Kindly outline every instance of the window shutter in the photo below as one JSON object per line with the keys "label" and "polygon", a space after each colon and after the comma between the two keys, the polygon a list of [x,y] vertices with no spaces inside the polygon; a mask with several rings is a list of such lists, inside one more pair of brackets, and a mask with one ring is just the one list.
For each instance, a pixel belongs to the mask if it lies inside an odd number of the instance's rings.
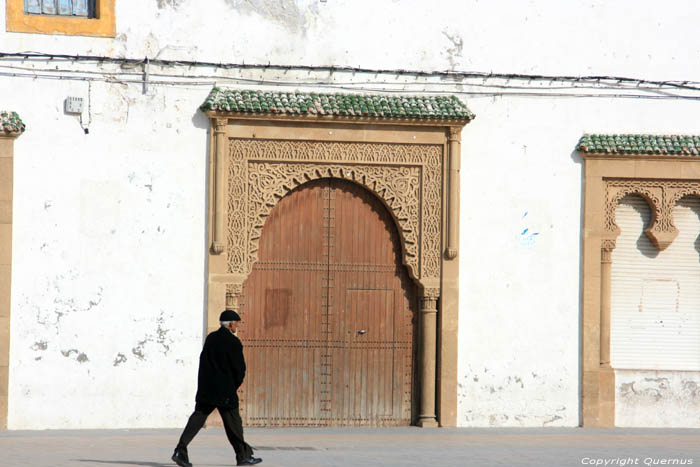
{"label": "window shutter", "polygon": [[71,0],[58,0],[58,14],[61,15],[72,15],[72,4]]}
{"label": "window shutter", "polygon": [[73,15],[78,16],[88,16],[88,0],[72,0]]}
{"label": "window shutter", "polygon": [[643,232],[650,222],[650,211],[646,202],[640,196],[630,196],[623,199],[616,211],[616,219],[621,232],[612,255],[611,280],[611,363],[614,368],[644,370],[700,370],[700,254],[696,246],[700,232],[700,199],[690,198],[682,201],[674,208],[674,221],[679,233],[673,243],[664,251],[658,251]]}
{"label": "window shutter", "polygon": [[42,13],[45,14],[49,14],[54,15],[57,13],[56,4],[56,0],[42,0]]}
{"label": "window shutter", "polygon": [[42,11],[41,4],[41,0],[24,0],[24,2],[25,12],[29,13],[40,14]]}

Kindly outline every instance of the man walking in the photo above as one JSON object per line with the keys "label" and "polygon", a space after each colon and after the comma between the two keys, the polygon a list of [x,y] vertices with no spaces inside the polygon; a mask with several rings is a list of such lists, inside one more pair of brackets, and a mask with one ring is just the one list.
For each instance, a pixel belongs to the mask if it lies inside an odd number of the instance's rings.
{"label": "man walking", "polygon": [[220,328],[207,336],[200,357],[195,409],[189,419],[171,459],[181,467],[192,467],[188,457],[187,446],[203,426],[209,414],[216,408],[220,413],[228,439],[236,453],[237,465],[253,465],[262,462],[261,458],[253,457],[253,450],[244,440],[242,422],[239,413],[239,405],[237,390],[243,382],[246,370],[241,341],[234,334],[241,318],[235,311],[227,309],[220,314]]}

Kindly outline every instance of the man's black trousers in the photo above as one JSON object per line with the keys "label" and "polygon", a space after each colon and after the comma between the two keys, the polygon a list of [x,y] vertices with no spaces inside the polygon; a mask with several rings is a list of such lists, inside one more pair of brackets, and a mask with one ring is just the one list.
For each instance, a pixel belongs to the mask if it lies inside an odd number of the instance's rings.
{"label": "man's black trousers", "polygon": [[212,405],[196,403],[195,410],[190,417],[176,448],[187,454],[187,447],[192,440],[204,425],[209,414],[216,408],[217,408],[221,416],[228,439],[235,451],[237,462],[247,459],[253,455],[253,449],[244,441],[242,421],[239,412],[238,407],[232,408],[217,407]]}

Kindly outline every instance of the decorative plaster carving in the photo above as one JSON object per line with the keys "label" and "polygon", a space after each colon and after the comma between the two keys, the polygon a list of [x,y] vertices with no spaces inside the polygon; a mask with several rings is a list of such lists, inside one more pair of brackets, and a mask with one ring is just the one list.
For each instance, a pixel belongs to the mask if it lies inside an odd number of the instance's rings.
{"label": "decorative plaster carving", "polygon": [[238,300],[243,292],[243,285],[240,283],[227,283],[226,286],[226,297],[225,304],[227,309],[238,309]]}
{"label": "decorative plaster carving", "polygon": [[673,221],[673,210],[677,202],[685,196],[692,195],[700,196],[700,181],[656,180],[624,179],[608,179],[606,183],[606,199],[604,229],[604,235],[613,239],[604,241],[612,242],[612,250],[615,246],[614,239],[619,235],[620,230],[616,223],[615,213],[617,206],[622,198],[629,194],[637,194],[643,197],[649,204],[651,211],[651,222],[645,233],[659,250],[663,250],[669,246],[678,234],[678,230]]}
{"label": "decorative plaster carving", "polygon": [[225,133],[226,131],[226,127],[228,123],[228,119],[226,118],[215,118],[214,120],[214,124],[215,132],[218,133]]}
{"label": "decorative plaster carving", "polygon": [[448,130],[447,134],[448,138],[448,141],[455,141],[460,142],[461,140],[461,135],[462,127],[449,127]]}
{"label": "decorative plaster carving", "polygon": [[383,200],[398,218],[399,230],[403,235],[405,262],[415,276],[418,269],[418,207],[420,203],[420,167],[387,167],[363,165],[354,165],[350,167],[345,165],[331,164],[320,166],[316,164],[290,164],[275,162],[249,162],[248,167],[249,204],[248,213],[250,225],[249,256],[248,271],[252,270],[252,264],[257,261],[258,244],[265,221],[278,201],[292,189],[308,181],[326,177],[341,178],[354,181],[368,188]]}
{"label": "decorative plaster carving", "polygon": [[243,139],[230,139],[229,174],[228,266],[230,273],[249,274],[257,258],[259,238],[266,219],[280,198],[296,187],[310,180],[332,177],[352,180],[369,189],[384,201],[398,224],[404,262],[413,278],[440,277],[442,146],[435,145],[386,144]]}
{"label": "decorative plaster carving", "polygon": [[609,252],[615,249],[616,245],[616,239],[606,239],[601,241],[601,250],[607,251]]}
{"label": "decorative plaster carving", "polygon": [[226,284],[226,293],[227,295],[236,296],[236,297],[242,295],[243,290],[243,286],[242,284],[234,283],[228,283],[230,284]]}
{"label": "decorative plaster carving", "polygon": [[436,288],[430,287],[432,288],[426,288],[423,290],[423,294],[422,298],[428,300],[436,300],[439,298],[440,294],[440,289],[435,287]]}

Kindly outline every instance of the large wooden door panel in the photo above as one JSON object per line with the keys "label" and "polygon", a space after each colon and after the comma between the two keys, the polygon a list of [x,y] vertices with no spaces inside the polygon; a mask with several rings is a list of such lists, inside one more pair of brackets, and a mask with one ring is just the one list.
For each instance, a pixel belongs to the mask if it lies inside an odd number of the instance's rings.
{"label": "large wooden door panel", "polygon": [[241,413],[245,423],[250,426],[389,425],[409,425],[411,416],[411,391],[413,379],[413,347],[415,300],[412,285],[401,262],[398,235],[388,212],[375,197],[361,187],[346,181],[327,179],[305,184],[284,197],[273,210],[264,227],[260,241],[259,261],[244,285],[241,307],[243,321],[240,331],[248,360],[248,375],[241,391]]}

